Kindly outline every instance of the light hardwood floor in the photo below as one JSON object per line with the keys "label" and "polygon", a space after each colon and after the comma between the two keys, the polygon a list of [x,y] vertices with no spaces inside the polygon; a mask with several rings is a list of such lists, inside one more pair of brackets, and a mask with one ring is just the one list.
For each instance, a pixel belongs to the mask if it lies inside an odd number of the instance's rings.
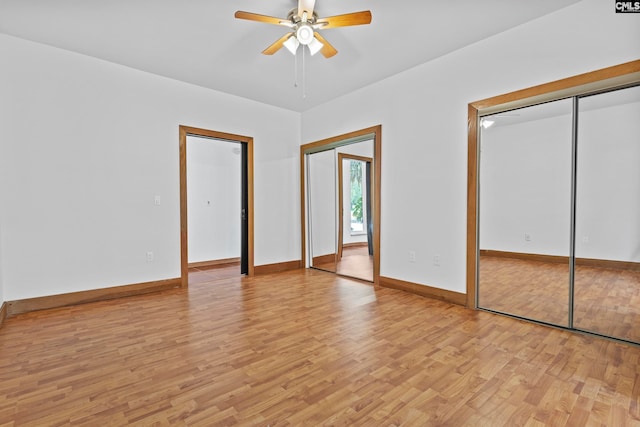
{"label": "light hardwood floor", "polygon": [[373,274],[374,265],[373,256],[369,255],[367,246],[357,246],[355,247],[347,247],[343,248],[342,258],[337,262],[317,263],[313,266],[318,269],[336,273],[344,276],[351,277],[367,281],[373,282],[374,279]]}
{"label": "light hardwood floor", "polygon": [[[569,265],[564,264],[525,260],[502,257],[480,256],[480,291],[479,306],[494,310],[563,326],[568,326],[569,289]],[[575,271],[574,324],[576,328],[634,342],[640,343],[640,271],[636,271],[586,266],[577,266]]]}
{"label": "light hardwood floor", "polygon": [[339,425],[344,426],[564,426],[640,426],[640,348],[472,310],[396,290],[382,288],[317,270],[301,270],[265,276],[217,279],[195,283],[188,287],[154,294],[31,313],[9,318],[0,332],[0,426],[108,425],[291,426]]}
{"label": "light hardwood floor", "polygon": [[336,269],[336,273],[346,276],[357,278],[368,281],[373,282],[373,256],[369,255],[368,246],[357,246],[355,247],[347,247],[343,248],[342,258],[337,262]]}
{"label": "light hardwood floor", "polygon": [[241,275],[241,267],[239,262],[235,263],[223,264],[206,267],[189,268],[189,275],[188,284],[195,284],[215,281],[219,279],[224,279],[238,277]]}

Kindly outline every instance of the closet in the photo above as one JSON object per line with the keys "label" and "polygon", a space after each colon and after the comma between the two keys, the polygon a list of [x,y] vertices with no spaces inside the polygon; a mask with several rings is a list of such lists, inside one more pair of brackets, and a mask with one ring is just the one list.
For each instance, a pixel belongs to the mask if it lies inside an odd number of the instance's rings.
{"label": "closet", "polygon": [[300,149],[301,173],[301,215],[302,257],[304,266],[375,283],[379,281],[380,249],[380,224],[381,126],[376,126],[302,145]]}
{"label": "closet", "polygon": [[477,114],[477,155],[475,276],[476,306],[482,309],[640,344],[640,258],[640,85],[632,84],[545,101],[535,104]]}

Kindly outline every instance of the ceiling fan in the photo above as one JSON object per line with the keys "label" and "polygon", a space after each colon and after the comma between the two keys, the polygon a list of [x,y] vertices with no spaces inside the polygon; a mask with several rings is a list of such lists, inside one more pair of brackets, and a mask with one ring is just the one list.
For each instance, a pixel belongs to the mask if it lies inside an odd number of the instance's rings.
{"label": "ceiling fan", "polygon": [[367,24],[371,22],[372,16],[370,11],[365,11],[350,13],[328,17],[320,18],[314,10],[316,0],[298,0],[298,7],[293,9],[288,13],[287,18],[280,18],[241,11],[235,12],[235,18],[260,22],[288,27],[291,31],[266,48],[262,53],[266,55],[272,55],[284,46],[294,55],[300,45],[307,46],[312,56],[319,51],[327,58],[334,56],[338,51],[316,30]]}

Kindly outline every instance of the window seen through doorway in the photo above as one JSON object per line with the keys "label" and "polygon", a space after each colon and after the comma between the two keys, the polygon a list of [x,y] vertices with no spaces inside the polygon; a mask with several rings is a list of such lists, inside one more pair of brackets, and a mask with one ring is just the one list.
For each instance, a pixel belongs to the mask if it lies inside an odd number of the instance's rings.
{"label": "window seen through doorway", "polygon": [[350,230],[352,235],[365,234],[366,230],[365,226],[366,222],[366,211],[364,207],[366,203],[365,197],[366,193],[364,175],[364,162],[356,160],[350,160],[350,213],[351,223]]}

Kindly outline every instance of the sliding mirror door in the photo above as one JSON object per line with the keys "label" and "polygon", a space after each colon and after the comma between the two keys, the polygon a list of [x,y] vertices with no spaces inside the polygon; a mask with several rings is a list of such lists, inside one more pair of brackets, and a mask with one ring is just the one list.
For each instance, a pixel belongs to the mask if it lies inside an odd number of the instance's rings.
{"label": "sliding mirror door", "polygon": [[301,146],[301,177],[302,215],[303,257],[310,267],[336,273],[343,276],[374,282],[379,279],[379,244],[380,190],[378,184],[380,177],[381,128],[377,126]]}
{"label": "sliding mirror door", "polygon": [[375,220],[372,207],[373,201],[373,165],[374,145],[373,140],[368,140],[351,144],[337,148],[338,154],[337,160],[338,170],[338,192],[339,208],[337,272],[342,275],[353,277],[373,282],[373,225]]}
{"label": "sliding mirror door", "polygon": [[315,268],[332,272],[336,272],[337,211],[336,182],[337,178],[336,153],[334,149],[308,154],[306,158],[309,233],[310,251],[310,265]]}
{"label": "sliding mirror door", "polygon": [[480,122],[479,179],[479,202],[478,307],[494,311],[565,327],[569,325],[571,205],[572,157],[572,100],[566,99],[483,117]]}
{"label": "sliding mirror door", "polygon": [[575,328],[634,342],[640,342],[640,86],[579,98],[578,107],[576,211],[576,250],[574,317]]}

